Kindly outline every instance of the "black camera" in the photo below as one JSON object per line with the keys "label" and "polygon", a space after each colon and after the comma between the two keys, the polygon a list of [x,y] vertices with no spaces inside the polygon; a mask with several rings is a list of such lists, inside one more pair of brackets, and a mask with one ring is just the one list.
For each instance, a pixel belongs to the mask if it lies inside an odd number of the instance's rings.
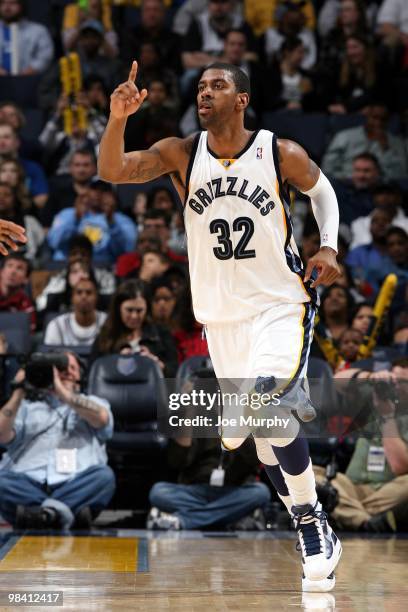
{"label": "black camera", "polygon": [[26,361],[22,365],[25,371],[25,380],[20,383],[13,382],[11,385],[12,389],[23,388],[26,393],[27,398],[31,400],[36,400],[43,399],[46,392],[53,389],[53,368],[55,367],[61,371],[66,370],[69,362],[68,357],[65,353],[45,353],[35,352],[30,355]]}

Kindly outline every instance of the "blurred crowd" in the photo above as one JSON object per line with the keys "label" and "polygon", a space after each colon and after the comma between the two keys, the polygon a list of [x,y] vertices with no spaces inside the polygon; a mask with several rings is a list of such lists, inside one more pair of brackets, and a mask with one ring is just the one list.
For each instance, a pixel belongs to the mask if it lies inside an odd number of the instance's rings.
{"label": "blurred crowd", "polygon": [[[115,86],[127,78],[131,61],[138,60],[137,85],[150,93],[141,110],[128,120],[125,136],[126,150],[144,149],[165,136],[186,136],[199,128],[194,98],[201,69],[217,59],[239,66],[251,78],[252,96],[245,118],[247,129],[276,129],[278,137],[292,137],[304,146],[330,179],[338,197],[340,213],[339,261],[342,274],[334,286],[322,290],[318,332],[337,354],[333,362],[323,342],[313,341],[312,356],[328,361],[334,375],[352,366],[370,329],[375,303],[386,276],[396,274],[398,283],[374,350],[389,362],[408,353],[408,2],[395,0],[90,0],[81,3],[67,0],[0,0],[0,216],[26,227],[28,245],[0,262],[0,312],[29,312],[33,345],[89,346],[88,367],[100,356],[114,353],[139,354],[156,362],[165,377],[172,378],[187,358],[209,354],[204,336],[192,313],[183,217],[177,194],[166,176],[148,184],[113,186],[98,179],[96,162],[99,144],[109,115],[109,96]],[[306,198],[293,190],[291,194],[294,232],[304,264],[319,250],[320,237]],[[68,97],[61,84],[59,58],[73,52],[78,54],[82,77],[81,89]],[[66,110],[84,108],[86,124],[75,118],[67,130]],[[17,352],[5,335],[0,343],[0,354]]]}

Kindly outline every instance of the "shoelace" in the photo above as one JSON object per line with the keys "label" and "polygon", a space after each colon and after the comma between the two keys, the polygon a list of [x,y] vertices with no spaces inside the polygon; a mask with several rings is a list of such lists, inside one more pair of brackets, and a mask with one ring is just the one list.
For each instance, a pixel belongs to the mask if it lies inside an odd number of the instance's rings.
{"label": "shoelace", "polygon": [[[322,541],[320,532],[315,520],[309,523],[302,524],[301,522],[306,516],[299,515],[294,517],[295,525],[295,529],[300,532],[299,537],[302,536],[306,556],[310,556],[322,553]],[[318,520],[327,519],[327,514],[323,511],[317,510],[308,515]],[[301,551],[300,541],[296,545],[296,550]]]}

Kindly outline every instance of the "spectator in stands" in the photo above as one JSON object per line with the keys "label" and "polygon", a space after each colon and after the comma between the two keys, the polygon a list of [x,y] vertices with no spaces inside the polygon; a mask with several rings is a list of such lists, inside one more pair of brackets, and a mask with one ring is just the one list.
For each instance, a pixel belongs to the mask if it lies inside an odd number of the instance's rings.
{"label": "spectator in stands", "polygon": [[[80,393],[80,387],[83,377],[78,359],[73,353],[67,353],[68,365],[65,371],[54,370],[54,390],[45,394],[44,399],[26,400],[23,388],[15,389],[10,399],[0,410],[0,443],[7,448],[0,464],[0,487],[1,491],[0,512],[13,526],[22,529],[53,529],[90,528],[92,519],[107,506],[114,492],[115,480],[112,470],[107,465],[105,442],[113,436],[113,420],[109,404],[105,399]],[[20,383],[24,380],[24,371],[20,370],[15,379]]]}
{"label": "spectator in stands", "polygon": [[325,173],[337,178],[347,178],[351,176],[353,159],[361,152],[371,152],[377,159],[385,179],[393,179],[402,177],[407,174],[408,166],[406,150],[402,138],[391,134],[387,129],[388,109],[382,104],[375,103],[369,106],[367,110],[365,126],[356,127],[340,131],[333,137],[323,158],[322,168]]}
{"label": "spectator in stands", "polygon": [[269,62],[274,60],[281,49],[285,40],[290,39],[299,38],[303,44],[303,53],[300,64],[304,70],[310,69],[315,65],[317,57],[317,49],[314,34],[309,28],[305,27],[306,18],[299,2],[287,0],[279,5],[276,11],[277,21],[276,27],[272,27],[267,29],[263,37],[262,44],[264,48],[264,52]]}
{"label": "spectator in stands", "polygon": [[30,315],[31,323],[31,332],[35,331],[36,323],[36,315],[34,305],[32,301],[26,293],[25,288],[29,281],[30,265],[23,255],[19,253],[11,253],[1,262],[0,275],[0,311],[5,312],[25,312]]}
{"label": "spectator in stands", "polygon": [[85,130],[78,124],[75,113],[73,115],[72,134],[66,134],[64,127],[63,112],[71,105],[67,95],[62,94],[58,100],[55,113],[50,117],[39,136],[44,152],[44,163],[49,174],[63,175],[69,172],[70,164],[73,154],[78,151],[89,150],[96,156],[98,151],[98,146],[103,134],[107,121],[106,116],[102,114],[88,113],[90,106],[88,95],[84,92],[80,92],[76,98],[75,104],[83,107],[87,113],[87,126]]}
{"label": "spectator in stands", "polygon": [[176,321],[175,314],[177,299],[176,295],[170,282],[165,276],[161,276],[152,280],[151,287],[151,311],[152,321],[157,324],[166,327],[168,330],[173,332],[176,326]]}
{"label": "spectator in stands", "polygon": [[268,73],[267,86],[264,96],[264,102],[263,106],[268,110],[293,110],[300,111],[310,105],[309,101],[312,96],[313,85],[311,80],[301,67],[303,57],[305,51],[303,43],[299,37],[285,39],[280,50],[279,57],[274,59]]}
{"label": "spectator in stands", "polygon": [[123,345],[130,345],[133,352],[149,358],[156,362],[163,372],[165,376],[170,377],[175,375],[177,367],[177,351],[173,340],[169,331],[150,322],[148,292],[146,285],[141,280],[129,280],[119,286],[112,299],[107,318],[92,347],[91,360],[105,354],[119,352]]}
{"label": "spectator in stands", "polygon": [[9,183],[2,182],[0,178],[0,218],[10,221],[24,227],[26,231],[27,241],[20,249],[31,262],[35,260],[39,254],[40,249],[44,241],[45,237],[44,230],[36,218],[31,215],[25,213],[21,208],[14,189]]}
{"label": "spectator in stands", "polygon": [[373,193],[379,183],[381,175],[381,170],[375,156],[370,153],[362,153],[355,156],[352,162],[352,172],[350,180],[344,179],[335,179],[331,177],[331,181],[336,193],[339,203],[340,221],[348,225],[361,216],[365,216],[370,215],[374,207],[373,198]]}
{"label": "spectator in stands", "polygon": [[[41,147],[35,135],[28,139],[21,132],[27,123],[23,110],[12,100],[5,100],[0,103],[0,123],[6,123],[12,126],[15,131],[18,135],[20,142],[19,153],[23,158],[38,159],[42,154]],[[42,122],[39,126],[39,130],[42,124]]]}
{"label": "spectator in stands", "polygon": [[[367,416],[363,435],[358,437],[354,452],[345,474],[339,472],[331,482],[339,494],[339,501],[332,514],[339,527],[350,530],[383,533],[407,530],[408,472],[408,443],[406,407],[407,401],[408,359],[403,357],[394,360],[391,369],[372,372],[352,368],[338,374],[337,377],[346,378],[354,377],[349,384],[349,394]],[[324,477],[324,468],[314,468],[318,482]],[[398,401],[394,399],[394,392]]]}
{"label": "spectator in stands", "polygon": [[52,293],[48,295],[46,311],[51,312],[57,312],[64,313],[70,310],[72,301],[72,293],[73,289],[80,280],[92,278],[95,279],[95,274],[89,261],[81,258],[69,259],[67,269],[66,267],[65,286],[65,290],[58,293]]}
{"label": "spectator in stands", "polygon": [[7,159],[7,158],[0,162],[0,183],[6,183],[12,187],[15,195],[18,209],[24,213],[33,213],[33,203],[29,192],[26,185],[26,178],[24,169],[18,161],[14,159]]}
{"label": "spectator in stands", "polygon": [[[408,356],[408,309],[405,305],[405,309],[400,312],[396,319],[394,323],[394,330],[393,338],[392,347],[396,349],[403,355]],[[407,304],[408,300],[405,300]]]}
{"label": "spectator in stands", "polygon": [[[137,274],[138,278],[146,283],[150,283],[152,280],[161,276],[169,269],[170,263],[167,256],[159,250],[152,250],[146,249],[141,257],[141,264]],[[131,278],[133,275],[129,275]]]}
{"label": "spectator in stands", "polygon": [[371,215],[370,229],[371,241],[364,245],[359,246],[351,250],[348,254],[346,260],[347,265],[351,268],[353,276],[356,282],[363,283],[378,269],[382,269],[385,263],[386,253],[386,236],[388,228],[390,227],[391,217],[387,210],[377,208]]}
{"label": "spectator in stands", "polygon": [[351,319],[354,302],[350,292],[345,287],[335,284],[326,288],[321,297],[321,305],[319,311],[319,315],[328,336],[337,344],[342,334],[349,327]]}
{"label": "spectator in stands", "polygon": [[[347,4],[347,0],[324,0],[318,16],[318,32],[321,38],[328,37],[330,32],[335,28],[337,23],[346,21],[349,26],[352,25],[356,18],[356,12],[354,4]],[[378,8],[378,4],[377,0],[365,0],[363,5],[368,31],[374,31],[375,18]]]}
{"label": "spectator in stands", "polygon": [[385,76],[385,71],[377,64],[374,46],[361,35],[355,34],[347,37],[345,44],[344,56],[338,70],[334,74],[335,81],[330,84],[328,111],[334,114],[343,114],[363,111],[375,96],[380,94],[385,97],[390,90],[390,85]]}
{"label": "spectator in stands", "polygon": [[[185,255],[181,255],[176,253],[170,249],[169,244],[171,233],[171,218],[166,212],[155,209],[147,210],[144,221],[144,230],[151,233],[149,238],[157,238],[160,242],[160,249],[168,258],[172,263],[183,264],[187,263],[187,259]],[[141,261],[141,253],[139,250],[139,243],[137,243],[135,251],[123,255],[119,257],[116,263],[116,274],[121,277],[127,276],[133,272],[139,269]]]}
{"label": "spectator in stands", "polygon": [[[244,0],[245,15],[248,22],[257,36],[263,34],[267,28],[276,27],[277,22],[280,18],[282,9],[282,5],[285,10],[286,0]],[[289,0],[293,4],[297,4],[304,15],[305,21],[305,26],[314,31],[316,24],[314,4],[312,0]]]}
{"label": "spectator in stands", "polygon": [[95,181],[82,193],[77,196],[73,207],[65,209],[56,215],[47,236],[48,243],[53,252],[53,260],[62,260],[66,258],[69,240],[76,234],[84,234],[89,237],[94,246],[93,259],[95,263],[113,264],[120,255],[133,249],[137,238],[136,227],[129,217],[120,212],[116,211],[118,200],[116,194],[110,185],[101,181]]}
{"label": "spectator in stands", "polygon": [[232,0],[208,0],[208,4],[205,10],[194,17],[184,38],[183,43],[182,61],[185,71],[183,75],[181,84],[183,96],[189,91],[192,83],[202,69],[208,64],[214,62],[215,58],[223,53],[225,36],[230,29],[240,28],[247,34],[248,48],[246,59],[257,60],[256,47],[252,30],[242,17],[233,11],[234,4]]}
{"label": "spectator in stands", "polygon": [[50,185],[50,197],[41,217],[42,222],[45,227],[49,227],[57,213],[66,208],[72,207],[77,197],[85,193],[97,173],[96,160],[94,153],[89,150],[80,150],[73,153],[69,166],[68,175],[64,177],[51,178]]}
{"label": "spectator in stands", "polygon": [[156,45],[160,48],[162,57],[167,67],[179,74],[181,69],[180,58],[180,40],[179,36],[170,30],[166,24],[166,9],[162,0],[143,0],[141,5],[140,18],[140,24],[136,27],[125,29],[121,38],[121,56],[127,66],[133,59],[140,57],[141,47],[144,43],[152,43]]}
{"label": "spectator in stands", "polygon": [[20,142],[17,133],[13,127],[6,123],[0,123],[0,159],[8,158],[18,159],[23,167],[27,177],[28,183],[28,188],[32,196],[34,204],[40,209],[46,204],[48,197],[48,183],[44,171],[40,165],[33,161],[19,157],[19,150]]}
{"label": "spectator in stands", "polygon": [[400,45],[406,48],[408,45],[408,4],[402,0],[383,0],[377,16],[378,32],[386,44],[394,47]]}
{"label": "spectator in stands", "polygon": [[98,119],[100,121],[107,117],[109,113],[109,96],[105,86],[104,80],[100,76],[91,74],[84,80],[83,87],[87,100],[85,100],[85,105],[87,105],[88,116],[92,120]]}
{"label": "spectator in stands", "polygon": [[[36,298],[36,307],[39,312],[46,310],[60,310],[54,307],[62,302],[67,304],[67,297],[70,291],[69,286],[73,286],[73,282],[79,278],[69,279],[72,263],[80,261],[90,270],[92,266],[93,246],[92,242],[84,235],[78,234],[71,239],[68,246],[67,267],[55,275],[51,277],[48,283],[40,295]],[[98,284],[99,292],[100,296],[107,298],[113,294],[115,289],[115,280],[114,276],[110,270],[99,267],[94,270],[94,275]]]}
{"label": "spectator in stands", "polygon": [[101,0],[90,0],[86,7],[73,2],[65,6],[63,19],[62,40],[65,52],[75,51],[80,33],[80,26],[86,22],[95,21],[102,26],[104,33],[103,45],[100,52],[107,57],[116,57],[118,54],[118,37],[113,27],[112,23],[111,6]]}
{"label": "spectator in stands", "polygon": [[[84,81],[91,75],[100,77],[109,91],[112,91],[121,78],[121,64],[117,58],[109,58],[101,54],[104,46],[104,30],[102,25],[96,21],[92,20],[81,23],[77,46],[77,51],[79,55],[82,75]],[[51,113],[56,106],[57,101],[61,93],[60,72],[59,63],[55,62],[48,72],[42,79],[39,88],[38,94],[39,106],[46,111]]]}
{"label": "spectator in stands", "polygon": [[171,272],[165,275],[173,289],[173,293],[177,296],[176,326],[173,332],[173,337],[177,345],[178,357],[180,364],[190,357],[208,355],[208,348],[207,341],[203,332],[202,325],[197,322],[194,316],[192,307],[190,290],[185,281],[177,287],[174,282],[174,278]]}
{"label": "spectator in stands", "polygon": [[[383,184],[378,186],[373,193],[373,202],[374,210],[378,208],[387,210],[391,218],[391,224],[401,228],[408,232],[408,218],[404,213],[402,206],[403,199],[401,189],[396,185]],[[370,241],[370,229],[371,215],[367,215],[358,218],[353,221],[351,225],[352,241],[350,247],[354,248]]]}
{"label": "spectator in stands", "polygon": [[105,312],[97,311],[98,289],[95,278],[90,276],[87,278],[82,278],[73,286],[72,291],[71,300],[72,312],[62,314],[53,319],[49,322],[45,331],[44,339],[44,343],[48,345],[61,345],[78,346],[89,345],[93,344],[107,316]]}
{"label": "spectator in stands", "polygon": [[53,59],[54,47],[50,34],[45,26],[28,20],[24,16],[24,0],[0,0],[0,76],[9,75],[31,75],[45,72]]}
{"label": "spectator in stands", "polygon": [[159,140],[168,137],[179,135],[178,122],[178,115],[174,108],[170,98],[168,89],[164,81],[154,80],[148,84],[148,99],[138,113],[130,116],[126,127],[125,146],[126,150],[132,150],[147,149]]}
{"label": "spectator in stands", "polygon": [[354,328],[348,328],[341,334],[339,341],[339,353],[343,361],[339,365],[336,370],[337,371],[348,369],[353,362],[357,360],[359,349],[364,337],[362,332]]}
{"label": "spectator in stands", "polygon": [[396,274],[398,281],[396,292],[393,299],[392,308],[394,311],[406,305],[405,292],[408,282],[408,235],[402,228],[390,226],[387,231],[385,238],[385,257],[377,267],[366,271],[366,279],[375,292],[379,290],[384,280],[388,274]]}
{"label": "spectator in stands", "polygon": [[365,6],[361,0],[335,0],[339,5],[339,14],[336,24],[324,35],[319,52],[319,61],[317,67],[319,78],[323,78],[326,82],[333,83],[333,79],[338,73],[340,62],[346,46],[346,40],[351,36],[362,36],[369,40],[370,31],[368,26]]}
{"label": "spectator in stands", "polygon": [[137,85],[139,89],[148,88],[151,81],[161,81],[165,83],[169,96],[169,104],[173,108],[177,109],[179,105],[179,94],[178,77],[175,71],[167,66],[167,57],[162,56],[162,52],[158,43],[146,41],[140,45],[139,53],[136,57],[138,62]]}
{"label": "spectator in stands", "polygon": [[351,325],[353,329],[360,331],[364,335],[366,334],[369,328],[373,315],[373,309],[372,305],[368,302],[363,302],[358,304],[354,312]]}
{"label": "spectator in stands", "polygon": [[[233,453],[223,453],[217,438],[194,438],[187,432],[182,436],[169,440],[167,461],[170,466],[178,471],[178,482],[156,482],[150,491],[149,498],[152,506],[147,521],[147,527],[153,529],[173,530],[188,529],[200,529],[213,525],[225,528],[267,504],[270,499],[270,492],[266,484],[256,481],[259,466],[252,440],[248,439]],[[221,471],[222,477],[218,482],[216,477]]]}

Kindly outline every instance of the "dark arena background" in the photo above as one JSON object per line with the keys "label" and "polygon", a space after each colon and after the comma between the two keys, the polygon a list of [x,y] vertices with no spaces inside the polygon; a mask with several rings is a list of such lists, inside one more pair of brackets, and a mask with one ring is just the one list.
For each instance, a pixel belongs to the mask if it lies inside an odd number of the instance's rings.
{"label": "dark arena background", "polygon": [[[22,606],[40,609],[217,611],[284,610],[399,611],[407,608],[408,516],[408,0],[0,0],[0,219],[24,226],[28,242],[0,257],[0,611]],[[263,129],[299,143],[330,180],[339,204],[338,280],[331,287],[318,286],[320,302],[307,371],[314,420],[296,414],[309,445],[319,500],[344,548],[332,591],[302,588],[301,558],[293,522],[257,455],[251,435],[235,452],[221,447],[217,422],[222,406],[204,330],[193,316],[182,203],[168,175],[147,182],[113,185],[97,176],[99,145],[108,121],[111,91],[127,80],[132,61],[138,60],[137,87],[149,93],[140,110],[127,119],[124,151],[145,150],[164,137],[186,137],[200,130],[196,106],[197,86],[202,69],[216,60],[237,66],[248,75],[252,89],[244,126],[251,132]],[[304,265],[320,250],[320,236],[307,195],[287,187],[287,219]],[[203,398],[214,400],[210,411]],[[234,160],[219,160],[227,168]]]}

